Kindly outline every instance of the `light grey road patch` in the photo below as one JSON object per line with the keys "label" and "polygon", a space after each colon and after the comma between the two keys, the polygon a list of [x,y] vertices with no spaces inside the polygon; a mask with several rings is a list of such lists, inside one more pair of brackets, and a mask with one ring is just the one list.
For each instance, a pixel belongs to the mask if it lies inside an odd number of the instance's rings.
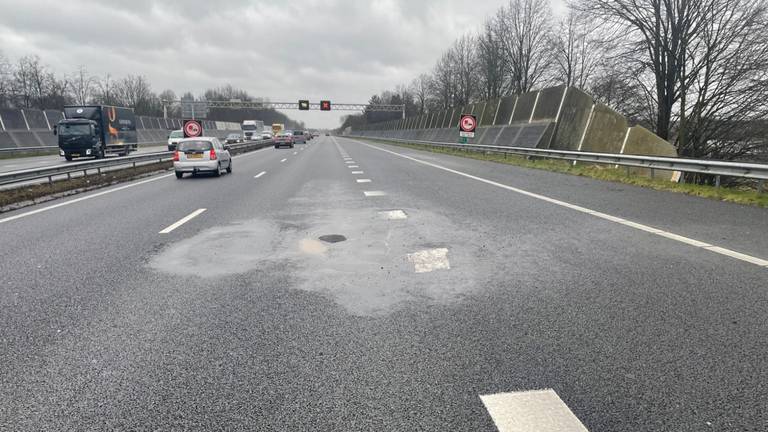
{"label": "light grey road patch", "polygon": [[481,396],[482,401],[500,432],[589,432],[586,428],[553,390],[518,392]]}

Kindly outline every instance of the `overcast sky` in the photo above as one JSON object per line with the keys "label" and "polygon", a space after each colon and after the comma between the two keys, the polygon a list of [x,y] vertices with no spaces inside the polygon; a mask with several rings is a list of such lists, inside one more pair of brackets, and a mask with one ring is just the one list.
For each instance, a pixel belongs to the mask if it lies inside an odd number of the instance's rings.
{"label": "overcast sky", "polygon": [[[410,81],[421,72],[429,71],[441,53],[462,33],[479,28],[485,19],[505,2],[499,0],[123,0],[0,0],[0,50],[13,61],[22,55],[37,54],[50,67],[60,73],[71,73],[84,64],[94,76],[109,73],[118,78],[130,73],[146,75],[156,92],[169,88],[180,94],[188,89],[199,95],[205,89],[228,83],[274,101],[293,101],[306,98],[315,102],[326,98],[341,103],[364,103],[371,95]],[[287,115],[306,122],[311,127],[338,127],[341,113],[289,111]],[[555,12],[562,13],[564,0],[553,0]]]}

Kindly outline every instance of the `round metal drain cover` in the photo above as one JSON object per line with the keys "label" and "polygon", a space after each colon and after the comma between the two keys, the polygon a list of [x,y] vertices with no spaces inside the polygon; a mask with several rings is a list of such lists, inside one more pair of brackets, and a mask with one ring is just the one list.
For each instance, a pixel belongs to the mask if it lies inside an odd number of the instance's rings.
{"label": "round metal drain cover", "polygon": [[320,240],[327,243],[337,243],[342,242],[347,240],[346,236],[335,234],[331,234],[333,235],[326,235],[319,237],[319,241]]}

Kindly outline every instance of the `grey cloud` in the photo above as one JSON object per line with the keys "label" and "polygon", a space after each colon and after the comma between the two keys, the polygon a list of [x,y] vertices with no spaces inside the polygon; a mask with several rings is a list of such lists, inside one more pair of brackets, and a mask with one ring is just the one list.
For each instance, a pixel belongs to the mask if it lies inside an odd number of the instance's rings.
{"label": "grey cloud", "polygon": [[[109,72],[118,77],[131,73],[147,75],[157,92],[168,87],[178,92],[189,89],[195,92],[229,83],[270,99],[327,98],[347,102],[364,102],[373,94],[408,81],[420,73],[429,70],[443,50],[463,32],[475,29],[503,3],[498,0],[436,0],[432,1],[404,0],[219,0],[112,1],[104,0],[30,0],[22,1],[0,0],[0,50],[12,58],[35,53],[59,73],[74,71],[81,63],[97,76]],[[300,114],[295,112],[291,116],[319,122],[318,126],[336,126],[338,117],[320,113]]]}

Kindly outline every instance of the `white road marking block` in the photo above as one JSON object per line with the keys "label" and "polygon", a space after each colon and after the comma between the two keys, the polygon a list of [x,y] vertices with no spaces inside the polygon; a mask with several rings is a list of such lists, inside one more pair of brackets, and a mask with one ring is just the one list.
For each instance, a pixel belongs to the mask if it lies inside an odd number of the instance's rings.
{"label": "white road marking block", "polygon": [[450,264],[448,258],[448,249],[444,248],[439,248],[437,249],[433,249],[421,251],[412,254],[408,254],[408,259],[414,264],[416,273],[426,273],[438,270],[450,270]]}
{"label": "white road marking block", "polygon": [[294,152],[293,155],[297,155],[298,153],[299,152]]}
{"label": "white road marking block", "polygon": [[356,182],[359,183],[370,183],[373,181],[369,179],[357,179]]}
{"label": "white road marking block", "polygon": [[348,168],[353,169],[361,168],[357,165],[349,165]]}
{"label": "white road marking block", "polygon": [[500,432],[590,432],[585,427],[553,390],[532,391],[518,392],[479,396]]}
{"label": "white road marking block", "polygon": [[351,174],[356,175],[364,174],[364,171],[352,171]]}
{"label": "white road marking block", "polygon": [[287,157],[286,159],[283,159],[279,162],[283,163],[287,161]]}
{"label": "white road marking block", "polygon": [[263,171],[264,172],[259,173],[258,175],[254,176],[254,178],[258,178],[257,179],[265,175],[267,173]]}
{"label": "white road marking block", "polygon": [[165,229],[159,232],[159,234],[168,234],[201,214],[207,210],[203,208],[204,209],[199,209],[188,215],[177,222],[171,225]]}
{"label": "white road marking block", "polygon": [[749,263],[768,268],[768,260],[749,255],[669,232],[653,227],[603,213],[542,195],[466,173],[378,147],[369,144],[356,141],[368,147],[425,165],[510,191],[536,199],[547,202],[629,227],[685,244]]}
{"label": "white road marking block", "polygon": [[385,192],[381,191],[365,191],[364,194],[367,197],[379,197],[388,195]]}
{"label": "white road marking block", "polygon": [[347,164],[354,164],[355,162],[350,160],[345,162]]}
{"label": "white road marking block", "polygon": [[391,210],[389,211],[380,211],[379,214],[380,217],[387,220],[403,220],[407,219],[407,214],[402,210]]}

